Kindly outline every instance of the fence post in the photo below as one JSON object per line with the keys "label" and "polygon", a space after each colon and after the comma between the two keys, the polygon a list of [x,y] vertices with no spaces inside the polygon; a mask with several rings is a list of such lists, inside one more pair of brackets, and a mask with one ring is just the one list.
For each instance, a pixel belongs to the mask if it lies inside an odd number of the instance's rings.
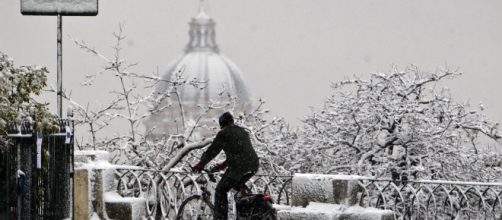
{"label": "fence post", "polygon": [[[10,202],[11,214],[10,218],[25,219],[36,219],[37,215],[36,202],[36,186],[35,181],[37,177],[35,167],[36,153],[33,140],[33,127],[34,125],[28,122],[24,123],[17,123],[13,124],[12,131],[9,138],[12,143],[9,154],[15,154],[14,161],[10,161],[10,172],[7,174],[10,175],[9,188],[10,193],[12,193],[17,196],[8,196],[11,198],[17,198]],[[11,163],[15,161],[15,165]]]}

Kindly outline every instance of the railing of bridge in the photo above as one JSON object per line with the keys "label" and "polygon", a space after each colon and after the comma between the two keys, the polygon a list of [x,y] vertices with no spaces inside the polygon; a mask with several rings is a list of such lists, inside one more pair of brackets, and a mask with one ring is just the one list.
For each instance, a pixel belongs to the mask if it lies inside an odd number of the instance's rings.
{"label": "railing of bridge", "polygon": [[381,180],[373,179],[375,180],[361,180],[358,184],[362,188],[362,192],[358,196],[359,205],[365,207],[373,207],[390,210],[394,211],[395,219],[502,219],[502,183],[459,182],[453,181],[403,181]]}
{"label": "railing of bridge", "polygon": [[[357,181],[360,188],[357,196],[357,201],[360,207],[372,207],[394,211],[394,219],[502,219],[502,183],[459,182],[451,181],[394,181],[386,179],[366,179]],[[190,172],[164,171],[135,168],[122,168],[115,171],[118,193],[125,197],[140,197],[145,199],[146,207],[146,217],[153,219],[174,219],[182,202],[187,198],[195,194],[201,194],[201,187],[206,187],[212,192],[217,184],[210,181],[206,174],[195,174]],[[258,174],[248,182],[254,192],[270,194],[277,204],[290,205],[293,176],[269,175]]]}
{"label": "railing of bridge", "polygon": [[[197,174],[189,172],[171,171],[164,171],[147,169],[131,168],[121,168],[115,170],[115,177],[117,184],[117,192],[124,197],[137,197],[145,199],[146,213],[145,217],[153,219],[174,219],[178,212],[179,207],[185,199],[195,194],[201,194],[201,187],[205,187],[212,192],[220,178],[220,175],[216,175],[216,183],[210,181],[209,177],[205,174]],[[257,174],[247,183],[254,193],[266,193],[272,196],[275,203],[288,205],[290,201],[292,176]]]}

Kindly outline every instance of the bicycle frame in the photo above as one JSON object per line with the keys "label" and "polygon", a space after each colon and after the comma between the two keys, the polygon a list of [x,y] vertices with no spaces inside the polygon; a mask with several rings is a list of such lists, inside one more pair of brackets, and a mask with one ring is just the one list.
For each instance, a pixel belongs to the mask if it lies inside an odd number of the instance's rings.
{"label": "bicycle frame", "polygon": [[[196,200],[200,199],[210,208],[214,211],[214,207],[211,198],[211,192],[207,190],[207,186],[201,186],[200,189],[201,193],[189,197],[181,204],[177,218],[182,219],[185,206],[192,200]],[[233,197],[235,204],[234,208],[236,217],[238,219],[248,219],[248,217],[241,218],[239,215],[241,213],[245,213],[245,210],[238,210],[237,204],[239,203],[241,199],[247,196],[252,195],[250,190],[245,184],[241,184],[238,188],[238,190],[234,188],[235,192]],[[253,214],[253,217],[258,217],[271,220],[276,219],[274,210],[271,206],[271,199],[265,199],[264,202],[269,202],[266,204],[270,204],[269,208],[270,209],[263,213],[257,213]],[[214,178],[215,172],[206,169],[201,172],[201,175],[195,179],[195,182],[202,185],[207,183],[205,178],[202,176],[205,174],[209,176],[209,181],[216,182],[216,179]],[[194,184],[194,182],[189,182],[185,187],[191,184]],[[265,197],[271,198],[267,195],[262,196]],[[258,210],[261,209],[258,207],[254,207]],[[202,177],[202,178],[199,182],[198,180]]]}

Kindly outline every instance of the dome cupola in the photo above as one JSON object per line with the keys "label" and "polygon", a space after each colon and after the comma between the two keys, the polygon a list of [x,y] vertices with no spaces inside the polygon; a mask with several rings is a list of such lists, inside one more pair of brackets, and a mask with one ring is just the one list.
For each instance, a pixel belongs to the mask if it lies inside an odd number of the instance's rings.
{"label": "dome cupola", "polygon": [[190,36],[189,42],[185,50],[186,53],[196,51],[209,51],[218,52],[218,47],[215,41],[215,23],[212,18],[209,17],[206,12],[204,7],[201,5],[199,12],[196,16],[192,18],[191,22],[189,24],[190,28],[189,33],[189,38]]}
{"label": "dome cupola", "polygon": [[[169,80],[173,79],[180,71],[183,78],[189,79],[196,79],[205,83],[204,89],[199,89],[193,86],[184,86],[180,92],[181,101],[185,104],[207,104],[211,102],[215,102],[222,101],[222,93],[238,98],[239,104],[246,105],[251,101],[250,96],[243,79],[241,72],[235,63],[220,53],[218,46],[215,39],[215,23],[212,18],[208,15],[205,8],[201,6],[197,15],[192,18],[189,24],[190,28],[189,33],[189,41],[184,51],[184,54],[173,61],[168,67],[167,73],[162,78]],[[164,87],[162,90],[168,89]]]}
{"label": "dome cupola", "polygon": [[[167,133],[178,132],[186,125],[186,121],[193,119],[198,116],[200,110],[198,106],[206,106],[213,103],[228,103],[230,97],[235,98],[236,102],[232,107],[235,113],[243,112],[249,113],[253,105],[240,70],[231,60],[221,54],[215,39],[215,23],[206,11],[205,7],[201,4],[199,11],[189,22],[189,40],[184,50],[184,53],[174,60],[168,65],[166,74],[161,77],[167,81],[174,81],[180,77],[189,81],[194,80],[202,83],[202,89],[198,87],[187,84],[178,88],[179,97],[171,95],[171,102],[176,103],[181,102],[183,109],[174,107],[168,108],[161,112],[158,112],[150,116],[144,123],[148,131],[155,126],[156,128],[152,135],[157,137]],[[172,90],[171,85],[166,83],[160,83],[156,88],[157,93],[161,94]],[[214,111],[206,116],[203,123],[207,125],[212,124],[214,119],[222,113]],[[231,109],[223,109],[220,111],[227,111]]]}

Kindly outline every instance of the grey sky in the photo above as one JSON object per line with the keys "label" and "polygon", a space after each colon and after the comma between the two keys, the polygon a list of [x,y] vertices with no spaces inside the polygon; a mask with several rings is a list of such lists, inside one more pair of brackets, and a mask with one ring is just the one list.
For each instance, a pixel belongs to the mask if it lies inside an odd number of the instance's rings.
{"label": "grey sky", "polygon": [[[362,76],[368,72],[389,70],[393,64],[403,68],[409,64],[415,64],[425,70],[433,70],[440,66],[460,67],[465,74],[460,78],[448,83],[457,100],[469,100],[473,105],[483,101],[490,118],[502,122],[502,104],[500,96],[502,92],[502,1],[432,0],[411,1],[395,0],[368,0],[348,1],[320,0],[211,0],[209,4],[209,14],[216,20],[216,39],[222,52],[235,62],[243,72],[249,88],[255,98],[263,97],[274,114],[286,117],[294,125],[309,111],[309,106],[319,107],[324,97],[330,94],[330,82],[343,79],[354,74]],[[110,32],[116,30],[119,22],[124,22],[128,38],[124,53],[128,60],[141,62],[136,70],[147,73],[155,71],[158,66],[161,71],[165,70],[167,64],[181,53],[188,40],[188,21],[197,12],[199,0],[100,0],[98,17],[64,17],[64,87],[73,89],[74,97],[83,101],[95,100],[99,93],[95,90],[84,90],[77,86],[83,79],[84,74],[95,72],[100,65],[97,58],[85,54],[70,42],[67,35],[84,40],[99,49],[111,54],[110,45],[114,42]],[[18,0],[1,0],[0,5],[0,49],[15,59],[18,65],[35,64],[48,66],[51,71],[51,83],[55,84],[56,44],[56,17],[21,16]],[[106,87],[105,82],[97,86]]]}

